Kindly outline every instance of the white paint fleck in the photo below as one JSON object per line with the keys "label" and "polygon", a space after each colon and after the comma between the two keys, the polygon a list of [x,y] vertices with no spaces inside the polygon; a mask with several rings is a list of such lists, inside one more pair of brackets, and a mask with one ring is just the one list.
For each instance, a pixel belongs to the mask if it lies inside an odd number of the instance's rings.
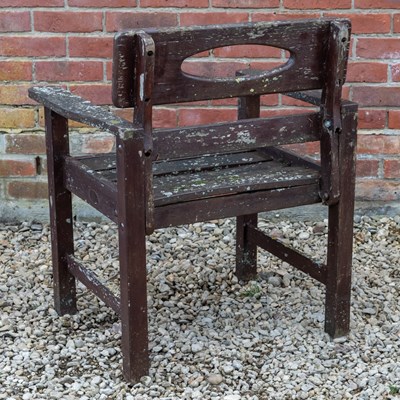
{"label": "white paint fleck", "polygon": [[256,139],[251,137],[250,132],[248,131],[242,131],[238,133],[236,142],[238,143],[247,144],[254,144],[256,141]]}
{"label": "white paint fleck", "polygon": [[144,98],[144,73],[140,74],[140,98],[143,102]]}

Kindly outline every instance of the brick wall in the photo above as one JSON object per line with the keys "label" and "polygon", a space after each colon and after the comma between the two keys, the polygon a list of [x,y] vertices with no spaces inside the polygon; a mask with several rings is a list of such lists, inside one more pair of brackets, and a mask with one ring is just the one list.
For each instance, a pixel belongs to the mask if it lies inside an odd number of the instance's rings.
{"label": "brick wall", "polygon": [[[256,21],[329,16],[344,16],[352,19],[354,35],[351,46],[351,56],[345,95],[360,104],[357,197],[364,200],[400,200],[400,0],[138,0],[0,0],[0,199],[14,202],[38,200],[46,196],[46,166],[44,154],[43,111],[27,97],[27,88],[33,83],[59,83],[73,91],[99,104],[111,104],[110,93],[112,38],[116,31],[129,28]],[[245,67],[271,67],[285,61],[285,53],[272,47],[261,53],[256,45],[252,48],[216,49],[210,58],[203,54],[184,65],[185,70],[201,74],[214,73],[219,74],[232,73],[235,69]],[[168,106],[157,108],[155,115],[155,124],[171,126],[234,118],[236,114],[234,101],[222,100],[185,105],[179,108]],[[73,123],[72,147],[75,152],[109,151],[113,148],[113,140],[108,136]],[[280,112],[277,108],[284,108],[286,112],[304,111],[304,105],[282,96],[270,95],[263,98],[263,115],[272,115]],[[311,144],[304,149],[312,154],[316,149]],[[229,57],[235,57],[235,64],[228,66]],[[129,118],[131,111],[126,110],[121,114]]]}

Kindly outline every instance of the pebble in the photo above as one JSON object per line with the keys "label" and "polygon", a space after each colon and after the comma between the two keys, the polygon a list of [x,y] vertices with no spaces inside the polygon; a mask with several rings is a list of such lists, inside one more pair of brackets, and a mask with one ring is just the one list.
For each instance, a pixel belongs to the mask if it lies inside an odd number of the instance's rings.
{"label": "pebble", "polygon": [[212,374],[208,376],[207,379],[208,382],[213,385],[218,385],[222,383],[223,381],[223,376],[219,374]]}
{"label": "pebble", "polygon": [[[127,385],[122,377],[120,344],[121,326],[119,318],[79,284],[77,288],[79,312],[75,315],[58,316],[53,304],[49,225],[35,222],[0,226],[0,399],[76,399],[85,400],[128,399],[196,399],[235,400],[290,399],[378,399],[391,398],[390,389],[399,386],[398,374],[400,339],[399,267],[400,263],[400,215],[394,218],[363,215],[355,219],[353,286],[351,332],[348,336],[332,340],[324,332],[324,288],[304,274],[260,249],[258,267],[259,275],[250,283],[239,282],[234,274],[235,258],[235,221],[227,219],[159,230],[147,238],[147,250],[150,358],[150,373],[134,385]],[[118,294],[118,242],[116,225],[108,223],[80,222],[75,224],[76,256],[82,259],[106,281],[112,291]],[[287,221],[282,217],[266,220],[260,217],[260,227],[279,240],[324,262],[326,254],[327,221]]]}

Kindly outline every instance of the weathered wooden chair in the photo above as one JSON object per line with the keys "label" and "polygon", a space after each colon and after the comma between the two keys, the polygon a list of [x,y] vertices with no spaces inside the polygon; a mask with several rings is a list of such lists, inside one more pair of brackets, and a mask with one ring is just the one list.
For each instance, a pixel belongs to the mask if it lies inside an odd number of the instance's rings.
{"label": "weathered wooden chair", "polygon": [[[135,382],[149,370],[145,238],[157,228],[227,217],[237,217],[237,252],[236,273],[241,280],[252,278],[257,274],[257,245],[265,249],[326,285],[325,330],[333,337],[345,335],[349,329],[355,165],[355,152],[357,108],[355,104],[340,100],[345,76],[351,27],[348,20],[317,20],[142,30],[123,32],[116,35],[114,49],[113,100],[116,107],[134,107],[133,124],[60,88],[38,87],[30,89],[30,96],[45,106],[55,300],[55,307],[60,314],[76,313],[75,277],[120,315],[122,323],[123,370],[127,380]],[[80,197],[119,225],[120,295],[119,299],[74,257],[72,226],[71,193]],[[329,223],[327,264],[317,263],[266,235],[257,228],[257,213],[270,210],[322,202],[329,206]],[[201,78],[184,73],[180,67],[185,59],[204,50],[238,44],[269,45],[287,50],[290,54],[287,64],[269,71],[245,71],[235,78]],[[239,97],[238,121],[172,129],[152,129],[152,107],[156,105],[232,97]],[[116,154],[73,157],[69,154],[68,118],[115,133]],[[283,93],[321,107],[306,114],[259,118],[260,94]],[[276,146],[320,140],[320,163],[312,162]]]}

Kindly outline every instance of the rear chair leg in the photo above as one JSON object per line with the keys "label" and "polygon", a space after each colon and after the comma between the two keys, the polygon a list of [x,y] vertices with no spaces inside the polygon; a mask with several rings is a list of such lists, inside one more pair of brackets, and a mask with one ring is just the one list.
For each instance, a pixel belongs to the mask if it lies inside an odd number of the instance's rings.
{"label": "rear chair leg", "polygon": [[258,215],[253,213],[252,215],[240,216],[236,218],[236,274],[239,280],[249,280],[254,279],[257,275],[257,246],[249,241],[247,229],[247,225],[250,224],[257,227]]}
{"label": "rear chair leg", "polygon": [[76,290],[75,279],[68,269],[66,255],[72,255],[74,250],[73,243],[72,204],[71,193],[64,187],[63,180],[64,171],[63,164],[63,157],[69,153],[68,122],[65,118],[55,113],[48,109],[45,110],[46,124],[46,139],[49,193],[52,254],[55,310],[61,315],[76,313]]}
{"label": "rear chair leg", "polygon": [[327,272],[325,318],[325,331],[333,338],[348,334],[350,327],[350,310],[353,234],[354,200],[355,170],[355,159],[357,114],[353,112],[343,113],[342,132],[339,136],[339,159],[341,166],[340,189],[340,198],[338,203],[329,206],[328,248],[327,261]]}
{"label": "rear chair leg", "polygon": [[[337,204],[329,207],[328,255],[327,256],[327,272],[325,316],[325,331],[333,338],[347,335],[349,331],[350,319],[351,279],[352,257],[352,214],[352,210],[341,202]],[[347,217],[343,214],[348,214]]]}

